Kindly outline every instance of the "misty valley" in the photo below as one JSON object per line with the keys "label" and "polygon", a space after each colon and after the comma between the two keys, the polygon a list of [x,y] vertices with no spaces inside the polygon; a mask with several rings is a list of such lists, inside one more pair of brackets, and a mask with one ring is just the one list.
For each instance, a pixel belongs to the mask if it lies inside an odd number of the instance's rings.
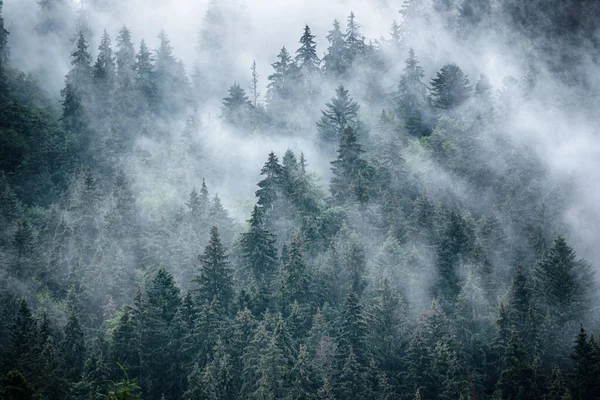
{"label": "misty valley", "polygon": [[0,0],[0,400],[246,400],[589,400],[600,399],[600,190],[600,27],[600,2],[580,0],[269,0]]}

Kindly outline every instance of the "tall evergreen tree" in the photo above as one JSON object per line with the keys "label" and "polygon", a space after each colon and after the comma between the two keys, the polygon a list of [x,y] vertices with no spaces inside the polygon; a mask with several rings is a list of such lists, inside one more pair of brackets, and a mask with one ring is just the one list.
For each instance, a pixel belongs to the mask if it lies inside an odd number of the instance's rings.
{"label": "tall evergreen tree", "polygon": [[333,174],[330,184],[330,189],[333,197],[338,204],[343,204],[350,201],[358,201],[362,206],[368,201],[371,194],[371,180],[373,172],[369,165],[362,157],[364,151],[359,143],[354,129],[347,125],[342,132],[337,152],[337,158],[331,162]]}
{"label": "tall evergreen tree", "polygon": [[564,236],[558,236],[554,241],[547,254],[540,262],[535,265],[534,274],[537,283],[540,296],[543,300],[548,311],[555,315],[556,322],[561,324],[569,320],[580,321],[580,318],[584,318],[588,308],[589,297],[594,280],[593,273],[589,264],[583,260],[578,260],[574,251],[566,242]]}
{"label": "tall evergreen tree", "polygon": [[258,204],[264,210],[265,216],[269,216],[277,199],[280,195],[279,190],[282,172],[282,167],[277,157],[274,152],[270,152],[267,161],[261,170],[261,175],[265,177],[257,184],[259,188],[256,192],[256,197],[258,197]]}
{"label": "tall evergreen tree", "polygon": [[360,32],[360,26],[355,20],[355,16],[352,11],[347,18],[347,24],[346,31],[344,36],[345,44],[345,62],[349,65],[351,65],[357,57],[361,56],[364,54],[366,46],[364,42],[364,38]]}
{"label": "tall evergreen tree", "polygon": [[301,47],[296,52],[295,62],[305,76],[310,76],[319,70],[320,59],[317,55],[315,37],[312,33],[308,25],[305,25],[304,32],[299,41]]}
{"label": "tall evergreen tree", "polygon": [[513,330],[505,352],[502,358],[503,368],[497,386],[501,398],[510,400],[525,399],[534,399],[532,392],[532,385],[533,371],[527,361],[527,355],[523,348],[520,338],[516,330]]}
{"label": "tall evergreen tree", "polygon": [[82,373],[86,356],[85,351],[85,343],[83,330],[75,313],[72,311],[69,316],[67,323],[64,330],[64,338],[62,342],[62,349],[65,360],[65,365],[67,368],[66,377],[74,382],[78,382],[82,377]]}
{"label": "tall evergreen tree", "polygon": [[85,149],[90,139],[84,131],[87,127],[87,117],[85,104],[89,99],[89,87],[91,76],[91,57],[88,51],[88,45],[83,32],[79,31],[77,39],[76,50],[71,56],[71,69],[67,75],[65,87],[61,92],[63,98],[62,103],[62,120],[66,130],[72,132],[77,133],[82,135],[80,146]]}
{"label": "tall evergreen tree", "polygon": [[436,73],[436,77],[431,82],[430,92],[433,106],[439,110],[445,111],[449,111],[465,103],[470,96],[471,92],[470,83],[466,76],[456,64],[446,64],[440,71]]}
{"label": "tall evergreen tree", "polygon": [[222,116],[225,121],[235,127],[244,128],[248,127],[252,110],[252,105],[245,91],[238,83],[234,83],[230,88],[228,97],[223,99]]}
{"label": "tall evergreen tree", "polygon": [[209,242],[205,249],[203,254],[199,256],[201,267],[201,271],[199,275],[195,280],[198,286],[197,291],[197,300],[198,304],[209,303],[215,298],[221,306],[227,309],[233,297],[233,285],[232,276],[225,248],[221,242],[220,236],[217,227],[213,226],[211,229]]}
{"label": "tall evergreen tree", "polygon": [[350,97],[347,89],[341,84],[336,90],[336,96],[331,99],[330,103],[326,103],[326,111],[321,111],[322,115],[320,119],[317,123],[318,133],[319,140],[324,144],[330,146],[337,144],[341,138],[343,129],[348,125],[355,125],[356,119],[360,107],[357,102]]}
{"label": "tall evergreen tree", "polygon": [[243,234],[241,239],[242,253],[245,265],[252,274],[256,280],[267,288],[275,275],[277,266],[277,250],[275,246],[275,238],[264,225],[262,219],[262,210],[257,204],[253,209],[249,223],[249,231]]}
{"label": "tall evergreen tree", "polygon": [[340,28],[340,25],[338,21],[334,20],[332,30],[328,32],[327,39],[329,43],[329,46],[327,50],[327,54],[323,57],[323,70],[329,75],[338,78],[346,72],[347,66],[345,58],[345,43],[344,36]]}

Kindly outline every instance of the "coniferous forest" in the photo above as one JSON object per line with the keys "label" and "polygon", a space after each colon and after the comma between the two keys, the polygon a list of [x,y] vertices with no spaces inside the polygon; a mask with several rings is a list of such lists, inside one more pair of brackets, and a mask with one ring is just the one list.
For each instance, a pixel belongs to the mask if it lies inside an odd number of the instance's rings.
{"label": "coniferous forest", "polygon": [[126,399],[165,400],[271,399],[500,400],[600,400],[600,229],[600,130],[600,2],[579,0],[383,0],[322,2],[320,12],[311,1],[21,0],[0,0],[0,396],[1,400]]}

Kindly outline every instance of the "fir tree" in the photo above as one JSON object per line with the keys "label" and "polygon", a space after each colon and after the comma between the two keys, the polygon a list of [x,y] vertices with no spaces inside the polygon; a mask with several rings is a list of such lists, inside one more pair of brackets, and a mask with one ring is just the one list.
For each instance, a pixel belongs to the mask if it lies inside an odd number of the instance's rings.
{"label": "fir tree", "polygon": [[326,111],[321,111],[322,115],[320,119],[317,123],[318,133],[319,140],[325,145],[330,146],[339,143],[344,128],[348,125],[355,125],[356,119],[360,106],[349,96],[348,91],[342,84],[336,90],[336,96],[331,99],[330,103],[326,103]]}
{"label": "fir tree", "polygon": [[290,305],[296,301],[300,303],[306,302],[309,298],[310,294],[309,290],[310,288],[309,277],[304,259],[302,253],[302,244],[300,236],[296,234],[292,240],[289,250],[289,254],[286,261],[282,264],[280,282],[283,301],[283,305]]}
{"label": "fir tree", "polygon": [[327,54],[323,57],[323,68],[326,73],[333,77],[338,78],[346,72],[347,66],[345,58],[345,45],[344,36],[342,32],[338,21],[334,19],[333,28],[326,37],[329,43],[329,46],[327,50]]}
{"label": "fir tree", "polygon": [[242,253],[245,265],[253,275],[256,281],[268,288],[276,272],[277,264],[277,250],[275,246],[275,237],[264,226],[262,219],[262,209],[256,205],[253,209],[249,223],[249,231],[243,234],[241,239]]}
{"label": "fir tree", "polygon": [[252,109],[251,103],[245,91],[238,83],[234,83],[230,88],[228,97],[223,99],[222,116],[226,122],[236,127],[243,128],[248,126],[248,124]]}
{"label": "fir tree", "polygon": [[344,36],[345,46],[345,62],[350,65],[353,63],[356,58],[364,54],[365,50],[365,46],[364,39],[360,33],[360,26],[355,20],[355,16],[352,11],[347,18],[347,24],[346,31]]}
{"label": "fir tree", "polygon": [[310,76],[316,73],[319,69],[320,60],[317,55],[316,48],[315,36],[311,34],[311,31],[308,25],[305,25],[304,32],[299,41],[301,47],[296,52],[295,62],[305,76]]}
{"label": "fir tree", "polygon": [[503,368],[497,386],[499,393],[503,399],[511,400],[524,399],[534,399],[532,392],[532,378],[533,372],[527,361],[527,355],[523,348],[520,338],[516,330],[513,330],[505,352],[502,358],[502,362]]}
{"label": "fir tree", "polygon": [[281,179],[282,171],[283,171],[278,159],[274,152],[270,152],[267,161],[261,170],[261,175],[265,177],[257,184],[259,188],[256,192],[256,197],[258,197],[258,205],[261,206],[266,216],[268,216],[271,212],[275,203],[279,196],[279,186]]}
{"label": "fir tree", "polygon": [[135,57],[136,61],[134,67],[136,73],[135,82],[137,89],[143,97],[145,103],[152,108],[156,106],[157,98],[156,73],[154,62],[154,57],[150,51],[144,40],[142,39],[139,50]]}
{"label": "fir tree", "polygon": [[338,344],[338,351],[344,360],[352,353],[353,357],[356,357],[360,363],[367,361],[367,353],[366,342],[368,326],[359,297],[354,292],[350,292],[345,298],[341,314],[340,327],[339,335],[337,340]]}
{"label": "fir tree", "polygon": [[105,29],[99,46],[97,58],[93,68],[93,75],[95,82],[105,86],[103,89],[108,90],[112,89],[110,85],[114,82],[116,72],[115,67],[115,59],[112,52],[110,36],[108,34]]}
{"label": "fir tree", "polygon": [[448,111],[453,109],[465,103],[469,98],[471,90],[469,81],[467,77],[457,65],[453,64],[446,64],[440,71],[436,73],[436,77],[432,81],[430,91],[433,106],[439,110]]}
{"label": "fir tree", "polygon": [[357,200],[362,206],[366,203],[370,196],[370,180],[372,172],[368,164],[362,157],[364,151],[358,141],[354,129],[347,125],[342,132],[337,152],[337,159],[331,162],[333,174],[330,185],[330,189],[333,197],[338,204],[343,204],[350,201]]}
{"label": "fir tree", "polygon": [[539,294],[549,311],[556,314],[555,320],[560,324],[570,320],[577,321],[581,318],[585,317],[588,299],[594,279],[590,266],[585,261],[577,259],[574,251],[566,242],[564,236],[558,236],[554,241],[546,256],[540,262],[535,265],[534,274],[538,286]]}
{"label": "fir tree", "polygon": [[62,344],[62,348],[67,369],[66,375],[69,380],[76,382],[81,379],[81,373],[84,367],[85,353],[85,345],[84,334],[77,317],[73,311],[72,311],[69,316],[67,323],[64,330],[64,338]]}
{"label": "fir tree", "polygon": [[225,249],[221,242],[220,236],[217,227],[213,226],[210,233],[210,240],[203,253],[199,258],[201,265],[201,272],[195,281],[198,286],[197,291],[197,303],[202,304],[210,303],[214,298],[226,310],[229,306],[230,302],[233,298],[233,286],[232,277]]}

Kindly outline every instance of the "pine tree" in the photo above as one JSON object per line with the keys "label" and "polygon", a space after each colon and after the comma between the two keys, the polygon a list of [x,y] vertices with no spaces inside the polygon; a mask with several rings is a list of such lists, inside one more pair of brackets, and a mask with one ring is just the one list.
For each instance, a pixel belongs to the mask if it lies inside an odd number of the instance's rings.
{"label": "pine tree", "polygon": [[251,68],[251,72],[250,93],[252,97],[252,99],[251,103],[255,109],[258,107],[258,100],[260,96],[260,93],[258,89],[258,83],[259,75],[258,75],[256,62],[254,59]]}
{"label": "pine tree", "polygon": [[388,279],[384,278],[378,289],[378,295],[375,299],[375,303],[372,308],[369,314],[369,325],[371,328],[369,332],[369,342],[374,350],[372,352],[384,372],[397,373],[402,367],[401,353],[402,353],[404,327],[405,321],[405,312],[403,302],[394,292]]}
{"label": "pine tree", "polygon": [[409,345],[407,363],[408,361],[408,371],[409,381],[414,387],[419,398],[436,398],[439,392],[441,383],[438,378],[434,373],[433,349],[428,345],[424,330],[418,329],[414,335]]}
{"label": "pine tree", "polygon": [[156,106],[157,98],[156,73],[154,62],[154,57],[150,51],[145,41],[142,39],[139,50],[135,57],[136,61],[134,65],[134,69],[136,73],[135,81],[136,87],[139,92],[143,97],[143,103],[152,109]]}
{"label": "pine tree", "polygon": [[302,242],[300,237],[297,233],[292,240],[289,249],[289,253],[287,259],[283,264],[280,273],[281,274],[280,281],[282,297],[282,305],[287,306],[291,305],[296,301],[301,304],[307,302],[310,297],[310,286],[309,277],[306,264],[303,258],[302,251]]}
{"label": "pine tree", "polygon": [[35,400],[36,398],[34,389],[31,387],[22,373],[16,370],[12,370],[5,375],[0,376],[0,397],[6,400]]}
{"label": "pine tree", "polygon": [[355,125],[356,119],[360,106],[349,96],[348,91],[342,84],[336,90],[336,96],[331,99],[330,103],[326,103],[326,111],[321,111],[322,115],[320,119],[317,123],[318,133],[318,137],[321,142],[327,146],[331,146],[339,143],[344,128],[348,125]]}
{"label": "pine tree", "polygon": [[69,316],[67,323],[64,330],[64,338],[62,342],[62,351],[64,355],[65,365],[67,367],[66,376],[69,380],[76,382],[82,378],[81,373],[83,369],[86,356],[85,351],[85,343],[83,330],[74,311],[72,311]]}
{"label": "pine tree", "polygon": [[202,398],[218,400],[223,399],[230,399],[234,397],[233,386],[233,382],[232,367],[230,359],[230,355],[226,353],[225,345],[219,336],[216,345],[213,351],[212,359],[205,367],[201,378],[203,395]]}
{"label": "pine tree", "polygon": [[472,248],[472,238],[473,234],[472,229],[467,220],[461,216],[458,212],[452,211],[440,243],[438,249],[438,267],[439,275],[435,290],[441,304],[446,309],[454,303],[460,291],[459,282],[459,277],[457,273],[458,265],[461,259],[466,259]]}
{"label": "pine tree", "polygon": [[287,112],[291,111],[291,106],[290,101],[294,100],[294,93],[300,77],[300,70],[285,47],[283,47],[277,57],[278,61],[272,64],[274,71],[268,78],[269,82],[267,96],[269,109],[273,114],[279,118],[283,118]]}
{"label": "pine tree", "polygon": [[497,389],[502,398],[507,400],[528,399],[534,400],[531,389],[533,374],[532,368],[527,363],[527,355],[522,346],[521,340],[516,330],[513,330],[505,352],[502,358],[503,368],[497,385]]}
{"label": "pine tree", "polygon": [[234,83],[230,88],[228,97],[223,99],[222,116],[225,121],[235,127],[243,128],[248,127],[252,110],[252,105],[245,91],[238,83]]}
{"label": "pine tree", "polygon": [[329,46],[327,50],[327,54],[323,57],[323,70],[329,75],[337,78],[345,74],[348,67],[345,58],[346,57],[344,36],[342,32],[338,21],[334,19],[333,28],[326,37],[329,43]]}
{"label": "pine tree", "polygon": [[314,74],[319,70],[320,59],[317,55],[316,48],[315,36],[311,34],[311,31],[308,25],[305,25],[304,32],[299,41],[301,47],[297,50],[295,59],[296,63],[304,75],[309,77]]}
{"label": "pine tree", "polygon": [[229,308],[229,304],[233,298],[233,287],[232,274],[229,266],[227,253],[221,242],[220,236],[217,227],[213,226],[210,233],[210,240],[203,253],[199,258],[201,265],[201,272],[195,279],[197,287],[196,303],[201,304],[209,303],[215,299],[225,309]]}
{"label": "pine tree", "polygon": [[135,66],[135,49],[131,39],[131,33],[125,26],[120,30],[116,41],[117,45],[117,50],[115,54],[117,71],[119,78],[124,79],[130,78]]}
{"label": "pine tree", "polygon": [[560,368],[554,367],[551,372],[550,383],[548,388],[548,392],[544,398],[547,400],[570,400],[570,393],[568,388],[563,378]]}
{"label": "pine tree", "polygon": [[360,33],[360,26],[355,20],[355,16],[352,11],[347,18],[347,24],[346,31],[344,36],[345,46],[345,61],[349,66],[353,63],[355,59],[365,53],[365,45],[363,36]]}
{"label": "pine tree", "polygon": [[26,300],[22,298],[17,313],[9,330],[10,344],[10,365],[15,369],[22,372],[27,376],[33,372],[34,355],[33,351],[38,338],[37,329],[37,324],[32,315]]}
{"label": "pine tree", "polygon": [[167,118],[179,113],[187,108],[190,98],[188,84],[189,84],[183,63],[173,56],[173,49],[170,43],[170,39],[163,29],[158,36],[160,45],[156,51],[155,72],[157,98],[159,102],[159,106],[158,111]]}
{"label": "pine tree", "polygon": [[137,376],[139,367],[139,352],[141,351],[138,338],[136,336],[136,321],[129,307],[124,307],[117,321],[116,326],[111,335],[111,344],[109,358],[112,367],[116,367],[119,363],[134,376]]}
{"label": "pine tree", "polygon": [[65,366],[61,354],[55,345],[52,338],[50,336],[45,342],[43,349],[39,355],[39,368],[36,372],[37,387],[44,397],[50,400],[60,400],[66,398],[68,391],[68,381],[64,375]]}
{"label": "pine tree", "polygon": [[233,222],[229,215],[228,211],[224,207],[217,193],[214,195],[208,211],[208,226],[217,226],[223,242],[225,244],[231,244],[233,239],[234,232],[233,231]]}
{"label": "pine tree", "polygon": [[411,134],[418,137],[426,135],[428,133],[426,117],[427,113],[426,109],[427,101],[426,85],[423,81],[424,76],[424,72],[417,59],[413,49],[409,49],[409,54],[403,74],[398,85],[398,89],[395,96],[396,108],[396,114],[405,121],[405,127]]}
{"label": "pine tree", "polygon": [[332,166],[333,176],[330,183],[330,189],[333,197],[338,204],[343,204],[347,202],[356,200],[363,206],[369,199],[371,190],[370,186],[371,184],[370,180],[372,172],[368,164],[362,157],[364,151],[358,141],[354,129],[347,125],[343,130],[337,151],[337,159],[331,162]]}
{"label": "pine tree", "polygon": [[258,197],[258,204],[262,209],[265,214],[264,215],[268,217],[272,211],[275,203],[279,196],[279,185],[281,180],[281,176],[283,171],[278,159],[274,152],[270,152],[267,161],[261,170],[261,175],[265,177],[257,184],[259,188],[256,192],[256,197]]}
{"label": "pine tree", "polygon": [[[60,92],[63,98],[62,103],[62,120],[64,126],[67,131],[74,132],[84,135],[87,127],[87,117],[85,104],[88,100],[89,92],[89,86],[91,78],[91,57],[88,51],[88,45],[83,33],[79,31],[75,52],[71,56],[71,69],[66,77],[65,88]],[[89,137],[83,136],[80,145],[84,150],[90,141]]]}
{"label": "pine tree", "polygon": [[363,393],[365,390],[366,384],[361,366],[351,346],[348,350],[348,354],[344,362],[340,375],[337,380],[336,386],[337,398],[344,399],[353,399],[364,398]]}
{"label": "pine tree", "polygon": [[8,59],[9,54],[8,41],[8,36],[9,32],[5,29],[4,20],[2,13],[3,5],[3,0],[0,0],[0,78],[2,87],[0,88],[3,96],[5,88],[4,86],[5,84],[4,80],[5,80],[4,72]]}
{"label": "pine tree", "polygon": [[[96,83],[101,85],[103,90],[107,91],[112,89],[111,85],[114,81],[116,72],[115,67],[115,59],[112,52],[110,36],[108,34],[105,29],[98,50],[98,55],[93,68],[93,77]],[[106,91],[103,96],[106,96]]]}
{"label": "pine tree", "polygon": [[12,242],[14,250],[14,259],[12,262],[11,270],[14,276],[21,279],[31,278],[36,272],[37,263],[36,262],[36,250],[34,240],[34,233],[28,220],[27,219],[23,219],[17,222]]}
{"label": "pine tree", "polygon": [[435,108],[444,111],[449,111],[465,103],[470,96],[471,92],[470,84],[468,78],[456,64],[446,64],[440,71],[436,73],[436,77],[432,80],[430,90],[432,103]]}
{"label": "pine tree", "polygon": [[291,386],[286,397],[285,398],[289,400],[309,400],[318,398],[316,395],[317,389],[316,391],[315,382],[316,378],[304,346],[300,345],[296,363],[291,371],[291,375],[292,379]]}
{"label": "pine tree", "polygon": [[573,363],[573,369],[571,373],[571,390],[574,399],[597,399],[600,388],[600,383],[598,379],[597,373],[600,367],[600,360],[594,349],[592,340],[588,340],[588,334],[582,326],[575,340],[572,352],[569,356]]}
{"label": "pine tree", "polygon": [[510,315],[511,323],[517,326],[519,330],[524,329],[526,324],[528,311],[531,303],[531,288],[527,277],[522,267],[521,266],[517,266],[515,273],[513,277],[509,291],[508,315]]}
{"label": "pine tree", "polygon": [[367,323],[360,300],[356,293],[350,292],[345,298],[340,318],[340,328],[339,335],[337,339],[338,347],[338,352],[342,359],[346,359],[351,352],[361,363],[366,362],[367,358],[367,350],[366,343],[368,327]]}
{"label": "pine tree", "polygon": [[262,209],[256,205],[253,209],[249,223],[249,231],[243,234],[241,240],[241,250],[245,266],[249,270],[259,284],[269,289],[270,284],[276,273],[277,265],[277,250],[275,246],[275,238],[264,225],[262,219]]}
{"label": "pine tree", "polygon": [[568,321],[578,321],[585,316],[590,293],[594,280],[590,265],[583,260],[578,260],[574,251],[566,242],[564,236],[558,236],[554,241],[546,256],[534,266],[534,276],[538,285],[539,295],[543,300],[547,309],[553,313],[558,324],[562,324]]}

